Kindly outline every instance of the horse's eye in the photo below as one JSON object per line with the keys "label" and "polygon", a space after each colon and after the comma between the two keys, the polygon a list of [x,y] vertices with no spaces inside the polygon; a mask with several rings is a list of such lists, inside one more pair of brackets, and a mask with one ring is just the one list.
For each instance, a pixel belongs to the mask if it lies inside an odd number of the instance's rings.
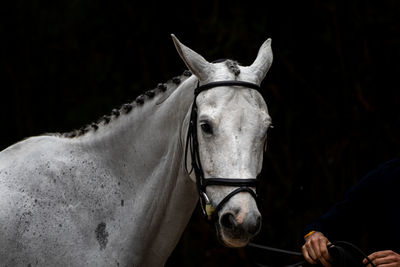
{"label": "horse's eye", "polygon": [[213,132],[211,125],[207,123],[203,123],[200,125],[203,132],[210,135],[214,133]]}

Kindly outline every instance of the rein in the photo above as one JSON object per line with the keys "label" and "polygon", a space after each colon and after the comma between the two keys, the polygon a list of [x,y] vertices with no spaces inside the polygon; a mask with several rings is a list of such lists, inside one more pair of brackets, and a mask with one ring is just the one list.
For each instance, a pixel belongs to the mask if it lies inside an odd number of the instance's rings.
{"label": "rein", "polygon": [[[332,266],[349,267],[360,266],[364,266],[361,261],[366,258],[368,262],[372,267],[376,266],[371,260],[363,251],[353,244],[349,242],[343,241],[336,241],[328,244],[328,251],[332,258]],[[253,243],[249,243],[248,247],[256,248],[262,250],[267,251],[289,255],[302,257],[302,253],[294,251],[280,249],[257,244]],[[287,267],[300,267],[304,265],[304,264],[309,265],[304,259],[294,264],[284,266]],[[262,267],[269,267],[266,265],[256,263],[257,266]]]}
{"label": "rein", "polygon": [[[217,214],[221,209],[229,200],[231,198],[238,193],[243,192],[248,192],[256,199],[258,194],[252,189],[250,187],[258,188],[259,180],[256,178],[247,179],[227,178],[217,178],[215,177],[205,178],[200,158],[197,128],[198,110],[196,102],[197,96],[204,91],[212,88],[224,86],[240,86],[257,90],[260,89],[259,85],[247,82],[231,80],[229,81],[221,81],[208,83],[200,86],[198,81],[197,87],[194,91],[194,98],[192,106],[189,125],[187,135],[185,151],[185,166],[186,170],[189,174],[194,171],[196,178],[196,183],[199,196],[201,209],[203,214],[207,220],[212,221],[217,219]],[[237,188],[222,199],[222,201],[214,208],[206,192],[206,187],[211,185],[218,186],[232,186]],[[190,150],[192,165],[190,172],[187,168],[187,156]]]}

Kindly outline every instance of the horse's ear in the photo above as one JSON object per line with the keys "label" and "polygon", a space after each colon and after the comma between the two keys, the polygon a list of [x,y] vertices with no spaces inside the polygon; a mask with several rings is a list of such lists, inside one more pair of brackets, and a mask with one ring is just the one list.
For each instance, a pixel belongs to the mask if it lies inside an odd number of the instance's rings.
{"label": "horse's ear", "polygon": [[174,34],[171,34],[173,41],[178,52],[180,56],[184,62],[191,72],[199,78],[199,80],[203,81],[207,79],[209,77],[213,70],[213,66],[199,54],[184,45],[178,40]]}
{"label": "horse's ear", "polygon": [[258,83],[261,83],[262,81],[265,77],[272,63],[273,59],[273,55],[271,47],[271,40],[269,37],[262,45],[259,50],[257,57],[251,66],[247,67],[251,70],[250,71],[256,74],[258,79]]}

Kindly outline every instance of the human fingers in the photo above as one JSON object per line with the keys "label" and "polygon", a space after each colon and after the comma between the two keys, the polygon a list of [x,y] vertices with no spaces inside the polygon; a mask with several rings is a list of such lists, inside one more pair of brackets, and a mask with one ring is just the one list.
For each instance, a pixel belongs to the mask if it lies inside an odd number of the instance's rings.
{"label": "human fingers", "polygon": [[371,260],[375,260],[374,259],[383,257],[391,254],[392,253],[394,252],[390,250],[385,250],[383,251],[378,251],[373,253],[368,256]]}
{"label": "human fingers", "polygon": [[395,263],[395,261],[394,257],[388,256],[384,256],[386,257],[378,258],[372,261],[373,262],[375,266],[381,266],[383,264],[390,264]]}
{"label": "human fingers", "polygon": [[319,259],[320,263],[325,267],[331,267],[331,263],[327,261],[322,257],[320,258]]}
{"label": "human fingers", "polygon": [[[400,267],[400,263],[396,262],[390,262],[392,263],[379,264],[375,264],[376,267]],[[370,267],[371,265],[369,264],[366,266]]]}
{"label": "human fingers", "polygon": [[329,253],[327,245],[329,243],[328,239],[320,239],[319,242],[319,249],[320,255],[319,259],[323,265],[324,266],[331,266],[330,262],[331,262],[332,259]]}
{"label": "human fingers", "polygon": [[319,262],[321,255],[319,247],[319,238],[310,238],[306,243],[305,245],[308,252],[310,256],[315,262]]}
{"label": "human fingers", "polygon": [[[383,251],[377,251],[379,252],[375,252],[369,255],[368,254],[368,259],[372,262],[381,256],[382,252]],[[365,264],[369,263],[369,262],[366,258],[363,260],[363,264]],[[368,264],[367,267],[371,267],[371,264]]]}
{"label": "human fingers", "polygon": [[399,263],[391,263],[387,264],[379,265],[379,267],[399,267],[400,265]]}
{"label": "human fingers", "polygon": [[[396,266],[400,266],[400,255],[390,250],[385,250],[387,251],[381,251],[375,252],[368,256],[368,257],[375,266],[383,266],[388,264],[391,265]],[[364,259],[363,262],[364,264],[368,263],[367,259]],[[371,263],[366,266],[371,267]]]}
{"label": "human fingers", "polygon": [[303,256],[308,263],[313,264],[317,264],[317,260],[316,262],[310,255],[307,248],[306,249],[306,245],[304,245],[303,244],[302,249]]}

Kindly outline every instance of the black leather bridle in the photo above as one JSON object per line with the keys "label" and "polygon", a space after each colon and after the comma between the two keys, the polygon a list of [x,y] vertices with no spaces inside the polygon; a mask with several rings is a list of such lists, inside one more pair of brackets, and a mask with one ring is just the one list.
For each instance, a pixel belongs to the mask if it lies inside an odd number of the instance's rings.
{"label": "black leather bridle", "polygon": [[[257,178],[247,179],[223,178],[205,178],[200,158],[197,130],[197,124],[198,110],[196,102],[197,96],[204,91],[212,88],[224,86],[239,86],[258,90],[260,89],[259,85],[252,83],[241,81],[230,80],[228,81],[221,81],[208,83],[200,86],[198,81],[197,87],[194,92],[194,99],[191,112],[189,126],[187,134],[185,153],[185,167],[189,174],[194,171],[196,178],[196,183],[199,195],[201,209],[205,217],[210,221],[216,220],[219,212],[224,205],[235,195],[240,192],[248,192],[256,199],[258,194],[252,189],[250,187],[258,188],[259,181]],[[211,203],[211,202],[206,193],[206,187],[211,185],[218,186],[228,186],[237,187],[237,188],[224,197],[218,205],[214,208]],[[191,162],[192,169],[188,172],[187,165],[187,155],[190,148]]]}

